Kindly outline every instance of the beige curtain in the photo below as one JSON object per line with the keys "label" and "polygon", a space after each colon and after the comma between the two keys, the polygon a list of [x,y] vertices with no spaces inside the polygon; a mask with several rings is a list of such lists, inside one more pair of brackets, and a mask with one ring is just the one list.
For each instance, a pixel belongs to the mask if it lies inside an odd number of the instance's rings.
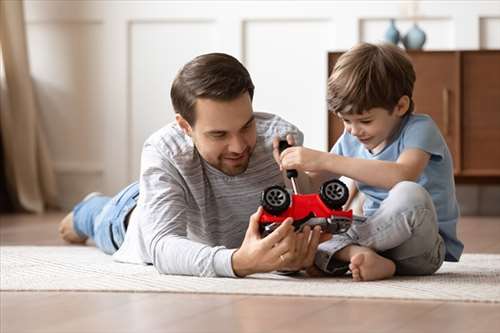
{"label": "beige curtain", "polygon": [[19,209],[38,213],[43,212],[46,208],[56,206],[56,199],[57,193],[55,179],[46,140],[42,131],[40,115],[37,109],[36,98],[30,73],[24,17],[22,1],[8,1],[0,0],[0,36],[1,58],[3,70],[0,87],[1,98],[0,102],[0,127],[4,148],[6,173],[8,190]]}

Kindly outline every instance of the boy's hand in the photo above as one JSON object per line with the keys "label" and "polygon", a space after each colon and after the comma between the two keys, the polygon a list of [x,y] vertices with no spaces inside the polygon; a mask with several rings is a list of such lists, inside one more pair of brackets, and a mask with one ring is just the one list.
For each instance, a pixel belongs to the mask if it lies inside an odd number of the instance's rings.
{"label": "boy's hand", "polygon": [[319,172],[325,169],[323,165],[324,162],[330,153],[324,152],[302,147],[290,147],[282,152],[280,156],[280,167],[287,169],[297,169],[301,171]]}
{"label": "boy's hand", "polygon": [[[281,164],[279,147],[279,143],[281,139],[279,136],[275,136],[273,140],[273,157],[280,167],[280,171],[283,171],[283,168]],[[286,139],[288,143],[291,147],[295,145],[295,139],[293,135],[291,134],[287,134]]]}

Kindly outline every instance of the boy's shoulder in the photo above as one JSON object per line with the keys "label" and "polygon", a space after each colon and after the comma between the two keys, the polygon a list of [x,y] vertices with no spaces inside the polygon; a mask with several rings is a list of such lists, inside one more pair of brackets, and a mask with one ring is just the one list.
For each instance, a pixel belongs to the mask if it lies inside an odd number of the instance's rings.
{"label": "boy's shoulder", "polygon": [[432,117],[426,114],[421,114],[413,113],[407,118],[403,127],[401,131],[400,135],[429,135],[433,134],[435,135],[439,135],[439,129],[437,125],[432,118]]}
{"label": "boy's shoulder", "polygon": [[435,126],[435,123],[431,116],[421,113],[413,113],[409,116],[409,119],[408,123],[413,124],[425,124]]}

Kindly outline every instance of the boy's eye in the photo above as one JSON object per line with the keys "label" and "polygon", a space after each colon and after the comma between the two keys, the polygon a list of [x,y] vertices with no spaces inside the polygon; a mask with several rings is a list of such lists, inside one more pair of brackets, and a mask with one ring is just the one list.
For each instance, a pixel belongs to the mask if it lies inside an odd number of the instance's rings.
{"label": "boy's eye", "polygon": [[349,124],[351,123],[351,121],[346,119],[343,119],[343,122]]}
{"label": "boy's eye", "polygon": [[372,120],[362,120],[361,123],[364,124],[368,124],[372,122]]}

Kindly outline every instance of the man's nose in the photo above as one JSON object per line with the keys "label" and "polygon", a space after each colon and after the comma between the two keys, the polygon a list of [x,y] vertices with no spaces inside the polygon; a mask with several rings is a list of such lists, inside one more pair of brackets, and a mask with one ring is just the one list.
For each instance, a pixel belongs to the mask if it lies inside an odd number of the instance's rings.
{"label": "man's nose", "polygon": [[246,143],[243,137],[239,135],[236,135],[232,137],[229,143],[229,152],[234,153],[240,154],[241,153],[246,149]]}

